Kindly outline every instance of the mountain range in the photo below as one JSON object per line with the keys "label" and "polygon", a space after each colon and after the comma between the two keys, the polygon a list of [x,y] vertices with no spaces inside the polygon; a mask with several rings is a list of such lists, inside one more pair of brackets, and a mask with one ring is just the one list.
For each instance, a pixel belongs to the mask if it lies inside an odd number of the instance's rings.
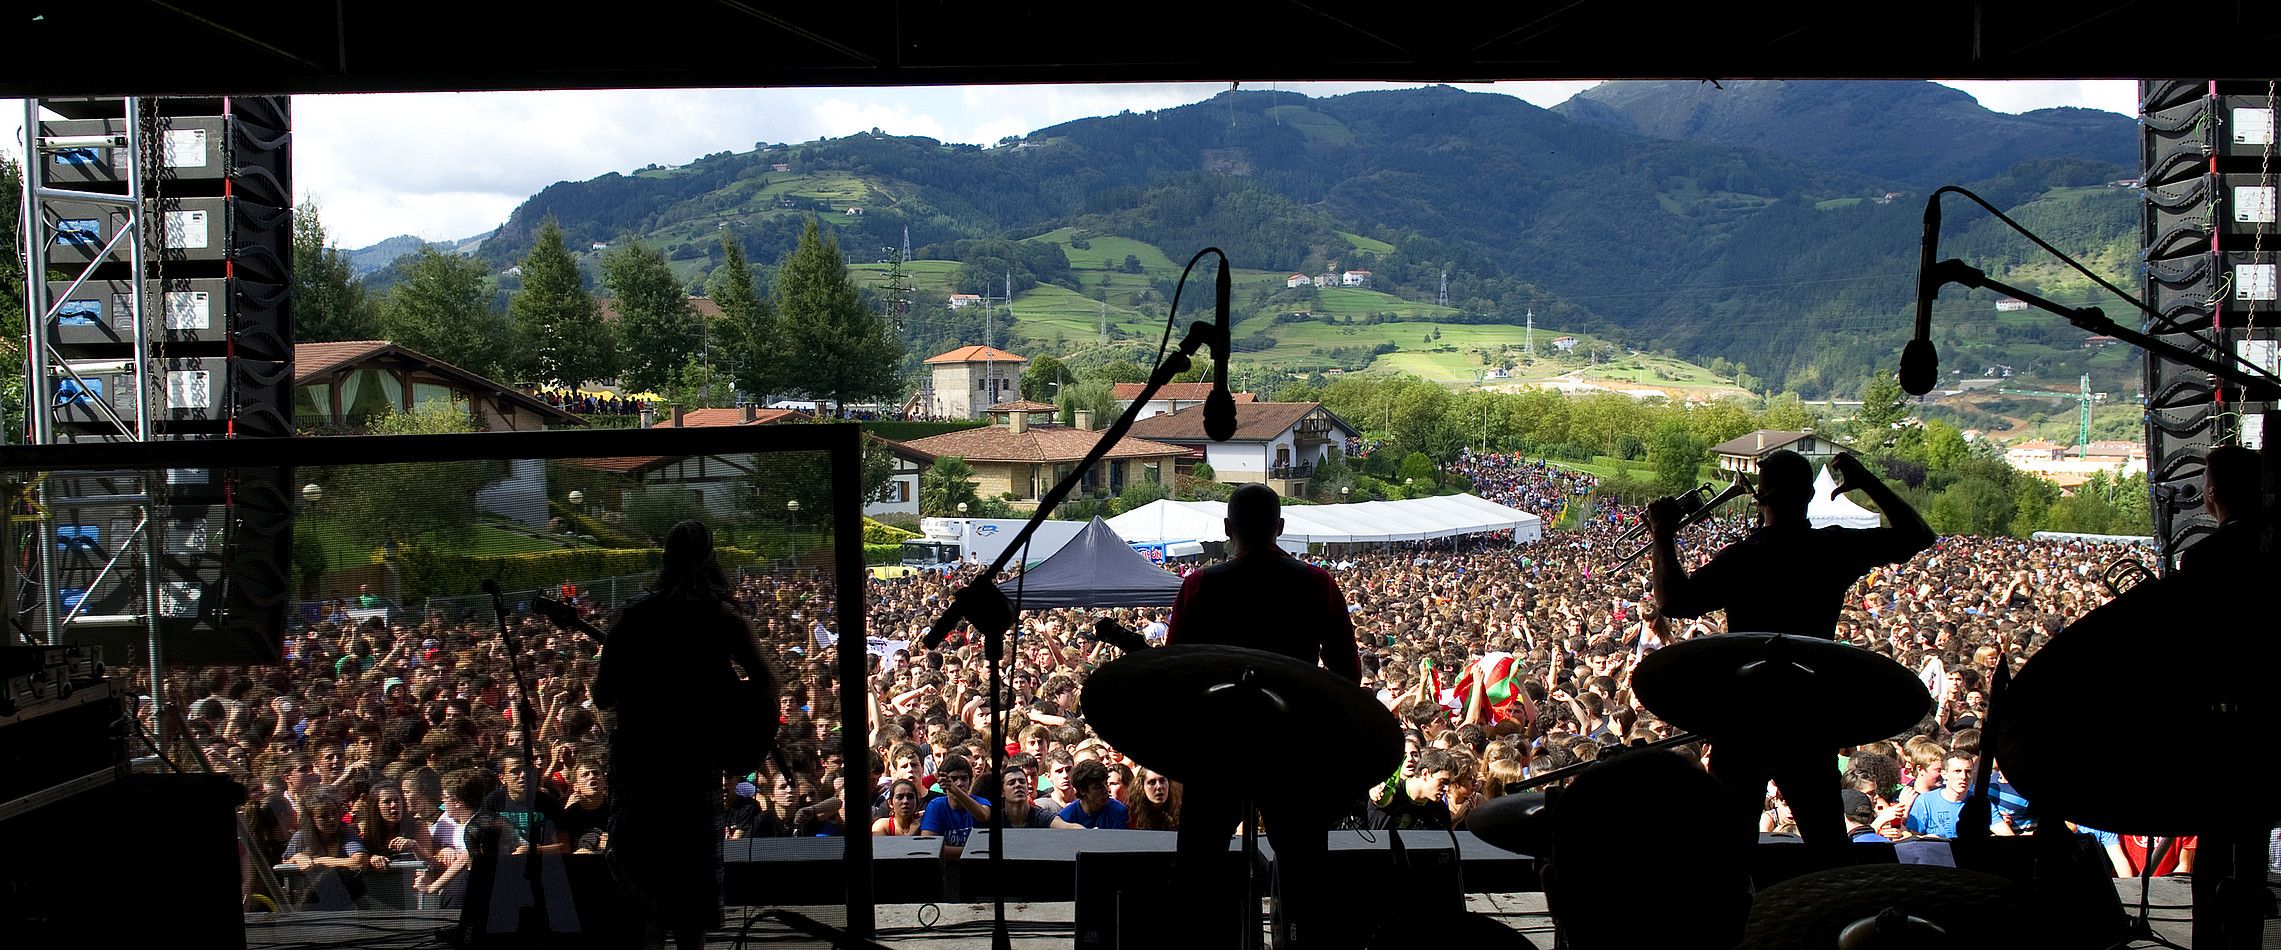
{"label": "mountain range", "polygon": [[[1069,121],[990,148],[874,133],[706,155],[683,165],[554,184],[534,195],[472,253],[502,271],[522,257],[543,218],[558,218],[573,249],[632,238],[659,247],[694,287],[720,259],[723,232],[764,265],[789,252],[800,217],[818,216],[870,280],[883,279],[874,261],[911,242],[913,346],[980,341],[979,316],[948,308],[949,294],[1013,295],[1011,334],[1039,350],[1081,344],[1097,333],[1154,340],[1182,260],[1197,247],[1221,246],[1237,268],[1240,361],[1276,369],[1428,366],[1392,359],[1385,327],[1418,324],[1394,349],[1451,350],[1439,327],[1481,327],[1438,366],[1484,370],[1519,343],[1526,322],[1696,361],[1738,364],[1771,389],[1846,396],[1892,361],[1907,330],[1923,197],[1942,184],[1963,184],[2118,284],[2128,279],[2139,238],[2135,121],[2112,113],[2063,108],[2007,116],[1930,82],[1605,82],[1548,111],[1509,96],[1437,87],[1313,98],[1285,91],[1232,91],[1190,106]],[[2106,390],[2131,386],[2134,358],[2113,348],[2090,350],[2057,318],[1994,311],[1995,298],[1950,287],[1937,310],[1945,366],[1973,372],[2002,365],[2051,381],[2092,371]],[[1963,201],[1951,199],[1941,248],[2011,282],[2074,304],[2105,296]],[[1369,271],[1367,288],[1287,288],[1290,276]]]}

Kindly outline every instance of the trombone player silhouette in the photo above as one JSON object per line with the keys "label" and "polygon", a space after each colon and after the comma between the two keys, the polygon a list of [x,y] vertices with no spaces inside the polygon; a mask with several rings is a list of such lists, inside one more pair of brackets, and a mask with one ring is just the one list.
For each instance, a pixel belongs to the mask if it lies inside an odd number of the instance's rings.
{"label": "trombone player silhouette", "polygon": [[[1934,544],[1935,534],[1913,508],[1850,453],[1840,453],[1830,462],[1838,480],[1832,497],[1859,490],[1886,516],[1887,525],[1871,529],[1814,528],[1806,515],[1813,493],[1813,467],[1798,453],[1782,449],[1762,459],[1756,496],[1760,526],[1690,574],[1680,563],[1674,539],[1686,516],[1677,499],[1659,499],[1646,510],[1651,536],[1653,594],[1661,616],[1686,619],[1725,608],[1729,630],[1831,639],[1847,592],[1871,567],[1905,561]],[[1835,749],[1818,749],[1771,734],[1780,724],[1770,721],[1750,735],[1712,736],[1711,770],[1735,797],[1737,810],[1757,815],[1769,777],[1783,790],[1809,848],[1842,848],[1846,841],[1835,766]]]}

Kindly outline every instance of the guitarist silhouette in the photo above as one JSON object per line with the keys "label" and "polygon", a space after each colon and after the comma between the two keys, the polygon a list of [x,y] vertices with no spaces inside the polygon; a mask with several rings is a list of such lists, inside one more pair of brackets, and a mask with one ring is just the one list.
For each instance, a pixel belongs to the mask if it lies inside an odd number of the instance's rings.
{"label": "guitarist silhouette", "polygon": [[[715,560],[711,531],[694,520],[677,523],[667,534],[662,567],[651,592],[627,605],[608,635],[592,692],[596,704],[616,714],[611,737],[610,863],[620,886],[647,918],[664,926],[684,950],[704,947],[706,932],[722,926],[722,772],[757,769],[775,731],[774,682],[751,630],[731,605],[731,589]],[[753,715],[751,697],[761,693],[760,714]],[[740,681],[731,662],[748,677]]]}

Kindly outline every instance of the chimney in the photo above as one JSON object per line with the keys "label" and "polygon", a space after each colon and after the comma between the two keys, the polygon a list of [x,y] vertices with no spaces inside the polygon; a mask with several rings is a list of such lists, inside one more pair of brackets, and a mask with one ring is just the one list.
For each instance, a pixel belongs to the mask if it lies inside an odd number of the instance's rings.
{"label": "chimney", "polygon": [[1759,430],[1753,433],[1754,437],[1754,451],[1763,451],[1764,443],[1765,430]]}
{"label": "chimney", "polygon": [[639,422],[641,428],[646,429],[654,426],[656,422],[656,413],[653,407],[645,405],[640,409]]}
{"label": "chimney", "polygon": [[1011,433],[1017,435],[1025,433],[1028,427],[1028,411],[1016,409],[1008,412],[1009,427]]}
{"label": "chimney", "polygon": [[672,408],[671,421],[672,428],[683,428],[685,411],[681,406],[676,406]]}
{"label": "chimney", "polygon": [[1089,409],[1074,409],[1073,414],[1073,420],[1075,428],[1080,431],[1093,431],[1093,412]]}
{"label": "chimney", "polygon": [[756,421],[757,417],[757,405],[748,403],[742,407],[743,411],[743,421],[746,423],[752,423]]}

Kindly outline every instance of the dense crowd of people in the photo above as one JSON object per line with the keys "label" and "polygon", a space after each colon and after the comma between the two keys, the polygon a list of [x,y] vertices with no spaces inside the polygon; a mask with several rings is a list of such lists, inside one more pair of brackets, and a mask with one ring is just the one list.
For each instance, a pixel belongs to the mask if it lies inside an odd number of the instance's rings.
{"label": "dense crowd of people", "polygon": [[537,388],[526,393],[556,408],[579,415],[638,415],[650,407],[649,401],[635,397],[604,391],[599,392],[562,388]]}
{"label": "dense crowd of people", "polygon": [[[202,755],[248,787],[248,897],[273,900],[254,869],[287,865],[310,877],[304,900],[355,903],[363,873],[418,861],[417,889],[450,899],[465,886],[473,828],[486,829],[486,848],[606,851],[609,789],[605,718],[591,700],[599,645],[532,616],[512,616],[531,693],[524,704],[508,652],[487,612],[355,618],[334,611],[294,632],[281,666],[182,673],[170,690]],[[1003,667],[1008,712],[1003,730],[992,730],[981,644],[959,633],[932,651],[918,641],[964,577],[937,571],[875,580],[869,591],[867,707],[847,718],[869,732],[870,761],[841,757],[838,655],[845,648],[828,573],[806,570],[739,578],[734,595],[784,688],[774,709],[784,764],[722,779],[726,838],[868,833],[941,837],[949,857],[998,809],[1011,827],[1177,829],[1183,787],[1122,755],[1088,728],[1082,699],[1088,674],[1120,653],[1086,634],[1101,615],[1161,641],[1168,617],[1161,607],[1025,611]],[[1401,720],[1408,748],[1399,772],[1372,789],[1354,789],[1354,827],[1463,828],[1470,812],[1532,776],[1598,758],[1613,746],[1668,737],[1675,731],[1633,700],[1629,676],[1648,652],[1679,641],[1724,632],[1721,618],[1668,623],[1653,615],[1646,563],[1618,563],[1639,512],[1610,504],[1557,526],[1594,487],[1592,477],[1527,458],[1471,455],[1450,469],[1487,498],[1546,517],[1544,539],[1520,545],[1500,535],[1367,547],[1311,555],[1346,592],[1367,687]],[[1907,563],[1871,572],[1850,594],[1834,635],[1921,674],[1936,710],[1908,734],[1846,750],[1832,777],[1845,785],[1850,830],[1887,841],[1953,836],[1993,669],[2021,662],[2075,618],[2109,599],[2100,575],[2123,550],[2070,543],[1951,536]],[[1740,517],[1712,521],[1684,535],[1682,557],[1697,563],[1748,529]],[[1998,785],[1999,833],[2028,831],[2016,791]],[[2105,835],[2120,874],[2148,857],[2144,839]],[[1761,828],[1788,831],[1789,808],[1770,792]],[[2189,849],[2164,858],[2165,867],[2192,868]],[[993,745],[1004,748],[1003,773],[989,774]],[[691,730],[730,730],[734,723],[690,721]],[[613,618],[589,606],[588,617],[606,629]]]}

